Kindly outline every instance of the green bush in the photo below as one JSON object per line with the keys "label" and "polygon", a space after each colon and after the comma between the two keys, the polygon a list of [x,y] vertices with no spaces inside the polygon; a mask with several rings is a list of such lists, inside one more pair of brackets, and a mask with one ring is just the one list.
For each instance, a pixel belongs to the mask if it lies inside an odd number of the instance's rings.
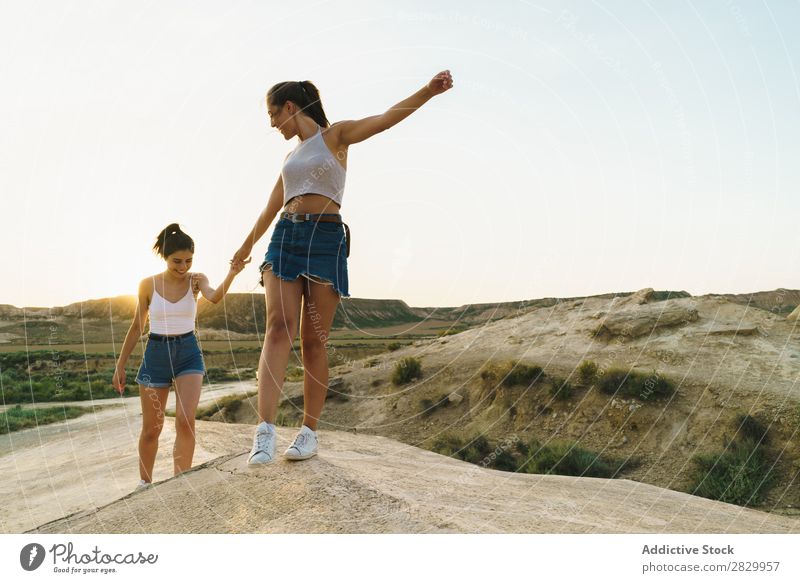
{"label": "green bush", "polygon": [[522,471],[528,473],[614,478],[623,469],[623,463],[610,458],[606,458],[568,442],[554,442],[544,446],[534,439],[527,443],[517,440],[508,447],[493,447],[483,435],[470,438],[462,438],[451,431],[442,435],[433,443],[432,450],[438,453],[480,465],[504,471]]}
{"label": "green bush", "polygon": [[399,361],[395,367],[391,380],[393,384],[398,385],[404,384],[410,382],[411,380],[421,378],[422,374],[421,363],[419,359],[412,357],[405,357]]}
{"label": "green bush", "polygon": [[540,379],[543,374],[543,370],[541,366],[516,363],[509,372],[509,373],[503,380],[503,385],[511,387],[509,386],[521,385],[528,386]]}
{"label": "green bush", "polygon": [[522,468],[527,473],[613,478],[622,469],[622,465],[609,459],[604,459],[600,455],[580,447],[573,443],[563,441],[551,443],[543,446],[534,440],[526,446],[531,456]]}
{"label": "green bush", "polygon": [[692,458],[696,465],[696,470],[693,474],[693,484],[689,492],[699,496],[743,506],[756,506],[764,502],[767,492],[777,482],[777,475],[767,450],[764,446],[768,441],[767,428],[759,421],[750,415],[740,414],[735,418],[736,438],[726,444],[725,450],[721,453],[699,454]]}
{"label": "green bush", "polygon": [[697,469],[693,475],[694,482],[690,492],[695,495],[743,506],[755,506],[763,503],[767,492],[777,480],[777,475],[763,448],[750,439],[730,443],[724,452],[711,454],[698,454],[692,458],[697,465]]}
{"label": "green bush", "polygon": [[445,336],[454,335],[465,331],[469,328],[465,327],[452,327],[447,329],[439,331],[437,335],[440,338]]}
{"label": "green bush", "polygon": [[743,441],[747,440],[764,445],[768,445],[768,436],[767,427],[759,420],[748,414],[741,414],[736,418],[737,432],[738,438]]}
{"label": "green bush", "polygon": [[573,395],[573,388],[570,382],[560,377],[551,377],[551,395],[558,400],[569,400]]}
{"label": "green bush", "polygon": [[540,366],[523,364],[512,360],[500,362],[488,362],[479,370],[479,375],[483,382],[485,388],[492,391],[501,385],[508,387],[521,385],[526,387],[536,383],[545,376],[543,370]]}
{"label": "green bush", "polygon": [[387,344],[387,349],[390,351],[395,351],[399,349],[403,346],[401,343],[397,342],[391,342]]}
{"label": "green bush", "polygon": [[607,371],[601,377],[599,381],[599,389],[606,394],[637,398],[644,401],[654,398],[671,396],[675,390],[672,382],[654,371],[649,375],[633,370],[614,368]]}
{"label": "green bush", "polygon": [[479,435],[472,438],[463,439],[453,433],[446,433],[439,437],[434,443],[432,448],[435,452],[457,458],[472,463],[480,463],[493,449],[485,436]]}
{"label": "green bush", "polygon": [[494,469],[505,471],[516,471],[519,467],[519,463],[512,453],[506,450],[502,450],[495,458],[490,466]]}
{"label": "green bush", "polygon": [[424,416],[429,416],[437,410],[437,409],[445,407],[449,404],[448,394],[445,393],[434,400],[433,399],[425,398],[421,399],[419,403],[421,414]]}
{"label": "green bush", "polygon": [[32,408],[24,409],[19,404],[0,413],[0,434],[5,434],[11,432],[33,427],[59,422],[78,417],[92,410],[92,409],[76,407],[62,407]]}
{"label": "green bush", "polygon": [[435,452],[444,455],[452,457],[463,448],[463,441],[459,436],[451,432],[440,435],[434,442],[431,449]]}
{"label": "green bush", "polygon": [[578,377],[581,383],[587,385],[593,383],[596,379],[598,368],[596,362],[589,360],[584,360],[578,367]]}
{"label": "green bush", "polygon": [[232,373],[222,367],[208,367],[206,371],[206,375],[209,382],[214,382],[237,381],[240,379],[238,373]]}
{"label": "green bush", "polygon": [[287,369],[287,371],[285,379],[288,381],[298,381],[303,380],[304,376],[304,367],[292,366],[290,365]]}

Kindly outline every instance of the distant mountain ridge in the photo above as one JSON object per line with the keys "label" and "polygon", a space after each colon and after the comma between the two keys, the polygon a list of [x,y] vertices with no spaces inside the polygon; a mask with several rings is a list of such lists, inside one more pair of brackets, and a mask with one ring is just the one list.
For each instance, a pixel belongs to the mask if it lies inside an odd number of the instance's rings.
{"label": "distant mountain ridge", "polygon": [[[553,306],[559,303],[591,298],[627,297],[634,292],[619,292],[587,296],[564,298],[552,297],[506,302],[467,304],[456,307],[410,307],[404,300],[395,299],[346,298],[340,303],[333,321],[333,329],[378,328],[424,321],[429,319],[468,327],[499,319],[521,315],[531,310]],[[132,319],[135,307],[135,296],[117,296],[116,297],[88,300],[51,308],[39,307],[20,308],[6,304],[0,305],[0,320],[17,321],[24,319],[34,322],[43,319],[91,320],[127,323]],[[230,293],[219,304],[213,304],[201,299],[198,308],[198,323],[201,328],[227,330],[247,334],[262,331],[265,324],[265,301],[262,293]],[[791,312],[800,302],[800,291],[780,288],[776,290],[737,294],[708,294],[698,297],[715,297],[780,314]],[[691,296],[685,291],[656,291],[655,301]]]}

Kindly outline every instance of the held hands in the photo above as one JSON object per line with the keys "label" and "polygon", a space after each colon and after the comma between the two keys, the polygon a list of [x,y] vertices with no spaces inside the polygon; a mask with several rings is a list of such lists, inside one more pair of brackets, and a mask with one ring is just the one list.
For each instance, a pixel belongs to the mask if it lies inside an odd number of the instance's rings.
{"label": "held hands", "polygon": [[250,263],[252,259],[249,257],[245,260],[238,259],[237,256],[234,256],[234,259],[230,260],[230,272],[235,275],[239,273],[244,269],[246,265]]}
{"label": "held hands", "polygon": [[445,70],[436,75],[427,85],[428,88],[434,96],[442,93],[453,87],[453,80],[449,70]]}
{"label": "held hands", "polygon": [[[245,264],[250,262],[250,255],[252,247],[245,244],[240,249],[236,251],[233,257],[230,261],[233,269],[234,264],[235,265],[241,264],[242,268]],[[236,273],[242,270],[240,268]]]}

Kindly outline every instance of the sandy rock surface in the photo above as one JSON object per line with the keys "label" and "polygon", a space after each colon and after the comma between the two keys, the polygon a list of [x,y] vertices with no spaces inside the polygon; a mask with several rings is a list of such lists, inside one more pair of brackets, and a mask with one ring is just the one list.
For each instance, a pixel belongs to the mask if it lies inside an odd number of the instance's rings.
{"label": "sandy rock surface", "polygon": [[[800,531],[799,521],[625,480],[520,474],[485,469],[381,437],[320,431],[321,454],[304,462],[291,462],[281,458],[270,466],[248,467],[246,451],[233,452],[178,477],[125,497],[96,510],[80,513],[39,527],[37,533],[533,533],[699,533],[790,533]],[[252,426],[228,425],[228,430],[245,442],[252,434]],[[286,448],[295,430],[279,428],[279,451]]]}

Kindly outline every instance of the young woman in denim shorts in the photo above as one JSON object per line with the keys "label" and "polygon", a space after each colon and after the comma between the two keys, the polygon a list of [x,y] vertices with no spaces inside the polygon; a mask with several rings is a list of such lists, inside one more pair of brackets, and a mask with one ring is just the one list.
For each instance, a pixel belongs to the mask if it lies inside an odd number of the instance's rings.
{"label": "young woman in denim shorts", "polygon": [[149,316],[150,331],[136,380],[139,386],[143,422],[139,442],[139,460],[140,482],[136,489],[147,487],[152,481],[152,474],[170,388],[174,384],[176,393],[175,444],[173,451],[174,474],[177,475],[191,468],[195,444],[195,413],[199,400],[205,367],[195,331],[197,295],[200,291],[207,300],[216,303],[224,296],[235,276],[243,269],[246,262],[233,263],[222,285],[216,289],[210,287],[208,279],[203,273],[190,273],[194,251],[194,241],[175,224],[171,224],[158,235],[153,249],[166,261],[166,271],[143,279],[139,284],[138,301],[132,322],[124,341],[112,381],[115,388],[122,394],[126,383],[125,364],[141,336]]}
{"label": "young woman in denim shorts", "polygon": [[342,221],[340,213],[347,165],[348,147],[394,126],[432,98],[454,86],[448,69],[436,75],[426,86],[380,115],[329,124],[322,106],[318,89],[310,81],[277,83],[267,92],[266,103],[272,127],[276,127],[286,140],[298,136],[298,144],[286,158],[280,175],[267,204],[232,261],[241,262],[249,257],[253,247],[282,209],[260,269],[266,296],[266,333],[258,371],[258,411],[260,422],[256,429],[248,464],[266,464],[275,461],[276,437],[274,427],[279,399],[293,341],[300,325],[304,379],[304,424],[283,456],[291,460],[309,459],[318,452],[317,426],[327,393],[329,374],[326,346],[331,326],[340,298],[349,296],[347,262],[350,245],[349,228]]}

